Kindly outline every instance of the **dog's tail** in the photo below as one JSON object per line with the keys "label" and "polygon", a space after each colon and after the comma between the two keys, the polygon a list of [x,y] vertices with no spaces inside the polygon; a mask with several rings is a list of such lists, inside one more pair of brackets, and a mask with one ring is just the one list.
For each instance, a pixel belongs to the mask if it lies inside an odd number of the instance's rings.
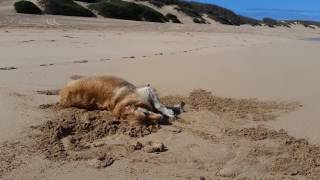
{"label": "dog's tail", "polygon": [[77,75],[73,75],[69,77],[71,78],[69,79],[76,80],[81,79],[87,76]]}

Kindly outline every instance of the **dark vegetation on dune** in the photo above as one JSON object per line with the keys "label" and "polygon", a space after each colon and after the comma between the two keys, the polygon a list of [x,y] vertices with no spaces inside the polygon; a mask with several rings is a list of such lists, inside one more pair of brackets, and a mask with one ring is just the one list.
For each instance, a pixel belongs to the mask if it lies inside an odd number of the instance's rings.
{"label": "dark vegetation on dune", "polygon": [[123,1],[119,0],[103,0],[99,2],[92,4],[89,5],[89,8],[97,11],[102,16],[110,18],[123,19],[128,20],[143,21],[158,22],[163,23],[168,21],[167,18],[157,11],[147,6],[130,2]]}
{"label": "dark vegetation on dune", "polygon": [[252,18],[237,15],[232,11],[222,7],[216,5],[210,4],[201,3],[189,1],[171,0],[136,0],[139,1],[146,1],[160,8],[167,5],[175,5],[177,6],[176,10],[180,11],[193,18],[195,23],[207,23],[205,19],[201,16],[204,14],[207,14],[209,18],[210,18],[223,24],[232,25],[236,25],[249,24],[254,26],[259,25],[260,25],[259,21]]}
{"label": "dark vegetation on dune", "polygon": [[178,17],[170,13],[169,13],[165,15],[167,16],[164,17],[166,17],[168,21],[170,21],[174,23],[183,23],[177,18]]}
{"label": "dark vegetation on dune", "polygon": [[263,25],[260,23],[262,22],[256,19],[244,16],[239,15],[240,21],[241,21],[241,25],[246,24],[248,24],[254,26],[259,26]]}
{"label": "dark vegetation on dune", "polygon": [[74,0],[76,1],[90,3],[96,3],[100,1],[101,0]]}
{"label": "dark vegetation on dune", "polygon": [[314,29],[315,27],[319,27],[320,29],[320,22],[315,21],[299,20],[287,20],[286,22],[290,24],[294,24],[295,23],[300,24],[306,27]]}
{"label": "dark vegetation on dune", "polygon": [[299,20],[287,20],[281,21],[270,18],[264,18],[262,21],[262,23],[272,28],[277,27],[285,27],[290,28],[292,25],[297,24],[303,25],[305,27],[314,29],[315,27],[319,27],[320,29],[320,22],[313,21]]}
{"label": "dark vegetation on dune", "polygon": [[88,9],[76,3],[72,0],[39,0],[39,3],[44,7],[45,11],[45,13],[49,14],[58,15],[72,16],[91,17],[95,17],[95,14],[93,13]]}
{"label": "dark vegetation on dune", "polygon": [[207,23],[206,20],[202,17],[205,13],[210,18],[222,24],[231,25],[242,25],[246,24],[254,26],[266,25],[270,27],[286,27],[290,28],[294,24],[300,24],[306,27],[312,28],[316,27],[320,27],[320,22],[312,21],[295,20],[281,21],[276,20],[269,18],[264,18],[263,20],[259,20],[252,18],[239,15],[230,10],[216,5],[196,2],[191,1],[175,0],[135,0],[140,1],[148,2],[159,8],[168,5],[173,5],[177,6],[177,10],[184,13],[193,18],[194,23]]}
{"label": "dark vegetation on dune", "polygon": [[14,7],[17,13],[32,14],[42,14],[42,12],[40,8],[33,3],[29,1],[27,1],[21,0],[23,1],[19,1],[14,3]]}
{"label": "dark vegetation on dune", "polygon": [[283,21],[278,21],[274,19],[270,18],[264,18],[262,21],[264,24],[268,26],[273,28],[277,26],[282,26],[290,28],[290,26],[291,24],[287,22]]}
{"label": "dark vegetation on dune", "polygon": [[208,24],[210,23],[205,20],[206,19],[200,18],[193,18],[193,22],[199,24]]}
{"label": "dark vegetation on dune", "polygon": [[[155,9],[142,4],[120,0],[38,0],[39,4],[43,7],[45,14],[72,16],[95,17],[96,15],[88,9],[97,11],[98,14],[104,17],[119,19],[165,23],[165,22],[182,23],[175,15],[169,13],[164,15]],[[239,15],[228,9],[216,5],[182,0],[134,0],[137,2],[147,2],[159,8],[169,5],[174,5],[176,10],[183,13],[192,18],[194,23],[201,24],[210,24],[204,17],[204,15],[211,19],[226,25],[235,25],[237,26],[247,24],[253,26],[258,26],[265,25],[272,28],[277,27],[285,27],[290,28],[292,25],[299,24],[309,28],[313,28],[320,27],[320,22],[299,20],[289,20],[281,21],[270,18],[264,18],[263,20],[259,20],[252,18]],[[36,14],[42,14],[41,9],[31,2],[23,0],[15,3],[14,6],[15,10],[19,13]],[[88,3],[88,8],[82,6],[75,2],[76,1]]]}

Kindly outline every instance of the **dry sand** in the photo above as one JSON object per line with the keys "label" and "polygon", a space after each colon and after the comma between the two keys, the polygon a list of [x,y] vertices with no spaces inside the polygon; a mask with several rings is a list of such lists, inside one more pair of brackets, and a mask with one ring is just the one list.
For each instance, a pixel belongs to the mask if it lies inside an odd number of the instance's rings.
{"label": "dry sand", "polygon": [[[37,16],[17,15],[4,7],[10,3],[3,2],[0,11],[0,69],[0,121],[0,178],[5,179],[173,179],[223,179],[240,178],[247,179],[261,178],[270,179],[320,179],[320,141],[318,115],[320,104],[319,71],[320,67],[319,42],[302,40],[320,35],[320,29],[308,29],[298,26],[291,29],[241,26],[237,27],[214,24],[210,25],[200,25],[188,24],[183,25],[146,23],[105,19],[76,18],[56,16]],[[157,125],[150,127],[129,127],[121,122],[116,122],[107,112],[72,109],[60,110],[51,105],[57,102],[57,92],[73,75],[96,75],[107,74],[120,76],[138,85],[149,83],[160,91],[163,102],[169,105],[182,100],[187,103],[186,111],[170,125]],[[195,90],[200,88],[208,90]]]}

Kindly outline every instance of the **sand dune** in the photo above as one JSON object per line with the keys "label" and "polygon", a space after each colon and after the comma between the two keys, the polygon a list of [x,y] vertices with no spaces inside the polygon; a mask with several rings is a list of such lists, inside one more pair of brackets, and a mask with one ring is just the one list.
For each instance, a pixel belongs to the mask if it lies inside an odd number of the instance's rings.
{"label": "sand dune", "polygon": [[[301,26],[297,26],[291,29],[242,26],[238,27],[215,24],[207,25],[186,24],[182,25],[125,21],[106,19],[77,18],[57,16],[37,16],[17,15],[8,11],[3,11],[5,15],[0,18],[0,118],[0,178],[5,179],[179,179],[222,179],[243,178],[300,179],[319,178],[319,146],[318,117],[320,87],[318,81],[320,64],[318,51],[320,43],[303,39],[320,36],[320,29],[307,29]],[[58,98],[55,94],[74,75],[96,75],[109,74],[122,77],[138,85],[151,83],[158,90],[166,104],[182,100],[187,102],[187,111],[169,125],[160,125],[150,129],[136,129],[139,135],[133,136],[122,122],[113,122],[108,112],[100,112],[75,109],[58,110],[54,108]],[[166,151],[155,153],[147,153],[150,142],[165,144]],[[143,147],[135,149],[138,141]],[[111,133],[101,130],[105,126]],[[97,121],[87,121],[90,116]],[[207,91],[193,91],[196,89],[206,89]]]}

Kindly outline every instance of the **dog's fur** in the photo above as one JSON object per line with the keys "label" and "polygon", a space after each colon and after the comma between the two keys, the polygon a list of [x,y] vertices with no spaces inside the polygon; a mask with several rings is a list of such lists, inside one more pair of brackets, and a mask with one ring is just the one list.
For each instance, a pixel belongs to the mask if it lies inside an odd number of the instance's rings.
{"label": "dog's fur", "polygon": [[[60,92],[60,104],[64,107],[76,107],[94,110],[94,109],[107,110],[111,111],[114,116],[120,119],[126,120],[130,122],[147,123],[155,123],[159,121],[163,118],[162,114],[155,112],[163,112],[171,117],[174,114],[170,110],[165,108],[159,101],[153,89],[148,86],[142,88],[138,88],[132,84],[120,78],[111,76],[98,76],[96,77],[85,77],[69,82]],[[152,100],[150,100],[150,92],[151,96]]]}

